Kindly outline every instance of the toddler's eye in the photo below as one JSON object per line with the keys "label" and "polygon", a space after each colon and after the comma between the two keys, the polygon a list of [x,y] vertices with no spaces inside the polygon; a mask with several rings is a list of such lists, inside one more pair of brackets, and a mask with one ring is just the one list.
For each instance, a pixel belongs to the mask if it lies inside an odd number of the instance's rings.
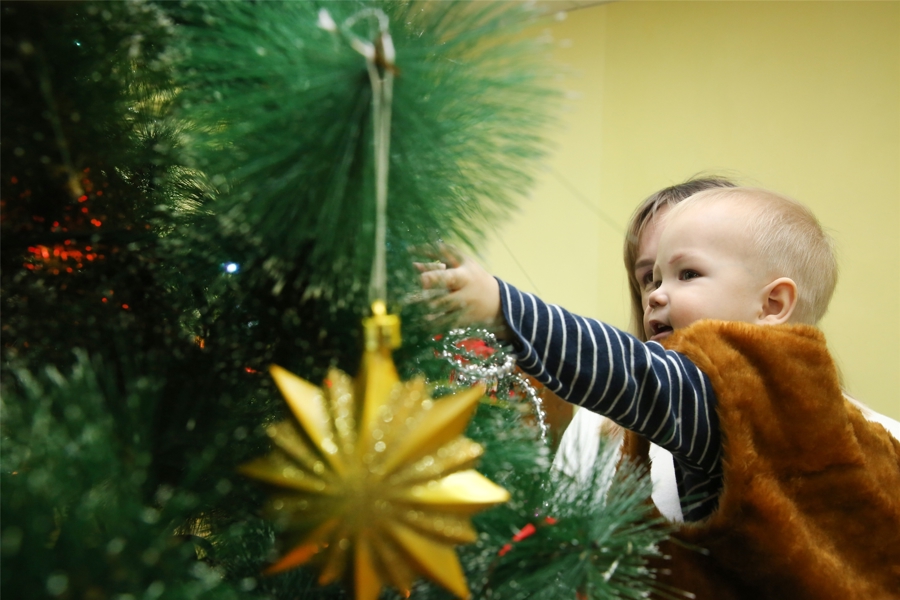
{"label": "toddler's eye", "polygon": [[700,277],[700,275],[698,272],[688,269],[684,269],[680,275],[680,279],[684,280],[688,280]]}
{"label": "toddler's eye", "polygon": [[641,286],[645,289],[656,289],[653,285],[653,276],[652,271],[647,271],[640,276],[640,282]]}

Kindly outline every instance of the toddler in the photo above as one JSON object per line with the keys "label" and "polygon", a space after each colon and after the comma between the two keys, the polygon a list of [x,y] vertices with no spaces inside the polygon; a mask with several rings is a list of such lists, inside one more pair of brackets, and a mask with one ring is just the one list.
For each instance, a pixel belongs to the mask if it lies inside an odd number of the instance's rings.
{"label": "toddler", "polygon": [[808,208],[765,190],[732,188],[703,191],[671,209],[664,217],[644,320],[648,343],[595,320],[579,317],[493,278],[468,260],[455,269],[422,274],[426,286],[442,281],[451,289],[450,299],[463,305],[473,319],[501,318],[523,369],[567,400],[604,415],[672,452],[685,526],[677,536],[708,551],[683,555],[680,564],[671,564],[671,584],[703,597],[889,598],[900,586],[900,511],[900,444],[878,424],[869,423],[842,395],[836,371],[820,332],[812,327],[825,312],[836,282],[836,265],[830,241]]}

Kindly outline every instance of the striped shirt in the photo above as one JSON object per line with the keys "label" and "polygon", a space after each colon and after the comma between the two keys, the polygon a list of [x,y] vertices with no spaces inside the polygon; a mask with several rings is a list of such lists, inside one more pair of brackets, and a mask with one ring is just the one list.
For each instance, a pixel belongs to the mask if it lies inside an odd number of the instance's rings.
{"label": "striped shirt", "polygon": [[706,517],[716,508],[722,483],[721,439],[715,407],[716,399],[708,378],[684,355],[664,348],[657,342],[643,343],[635,337],[607,324],[575,315],[558,306],[549,304],[498,279],[503,315],[513,334],[513,345],[519,367],[565,400],[607,417],[627,429],[634,431],[673,453],[679,496],[685,521],[695,521]]}

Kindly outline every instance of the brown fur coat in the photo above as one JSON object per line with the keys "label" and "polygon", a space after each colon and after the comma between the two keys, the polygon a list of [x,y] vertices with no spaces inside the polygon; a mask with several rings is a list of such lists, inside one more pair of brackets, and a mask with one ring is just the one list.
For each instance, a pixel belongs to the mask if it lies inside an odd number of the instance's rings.
{"label": "brown fur coat", "polygon": [[[683,525],[674,537],[705,551],[699,552],[672,543],[664,549],[672,557],[661,565],[665,584],[694,593],[699,599],[872,600],[900,598],[900,444],[882,426],[866,421],[858,409],[844,399],[836,370],[820,330],[805,326],[758,326],[705,320],[668,338],[666,346],[687,355],[710,379],[718,400],[718,413],[723,434],[724,484],[718,509],[707,520]],[[646,457],[646,444],[629,432],[624,453]]]}

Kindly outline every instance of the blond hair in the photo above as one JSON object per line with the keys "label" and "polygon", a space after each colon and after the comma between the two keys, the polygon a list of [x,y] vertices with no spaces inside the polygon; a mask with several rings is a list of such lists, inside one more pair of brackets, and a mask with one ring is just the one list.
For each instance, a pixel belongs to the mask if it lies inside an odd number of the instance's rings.
{"label": "blond hair", "polygon": [[768,190],[744,187],[701,191],[687,199],[669,213],[668,218],[703,203],[727,200],[729,204],[739,208],[746,219],[747,232],[752,252],[760,260],[765,271],[772,277],[789,277],[797,285],[797,302],[790,321],[816,325],[826,312],[836,286],[838,271],[833,239],[823,228],[813,213],[804,205],[792,199]]}
{"label": "blond hair", "polygon": [[623,257],[628,277],[631,306],[632,332],[643,341],[647,341],[642,322],[644,310],[641,295],[641,286],[635,276],[634,269],[638,256],[640,242],[646,228],[660,210],[676,205],[691,196],[705,190],[720,188],[735,188],[735,184],[727,179],[716,176],[700,176],[658,191],[643,200],[634,211],[625,238]]}

